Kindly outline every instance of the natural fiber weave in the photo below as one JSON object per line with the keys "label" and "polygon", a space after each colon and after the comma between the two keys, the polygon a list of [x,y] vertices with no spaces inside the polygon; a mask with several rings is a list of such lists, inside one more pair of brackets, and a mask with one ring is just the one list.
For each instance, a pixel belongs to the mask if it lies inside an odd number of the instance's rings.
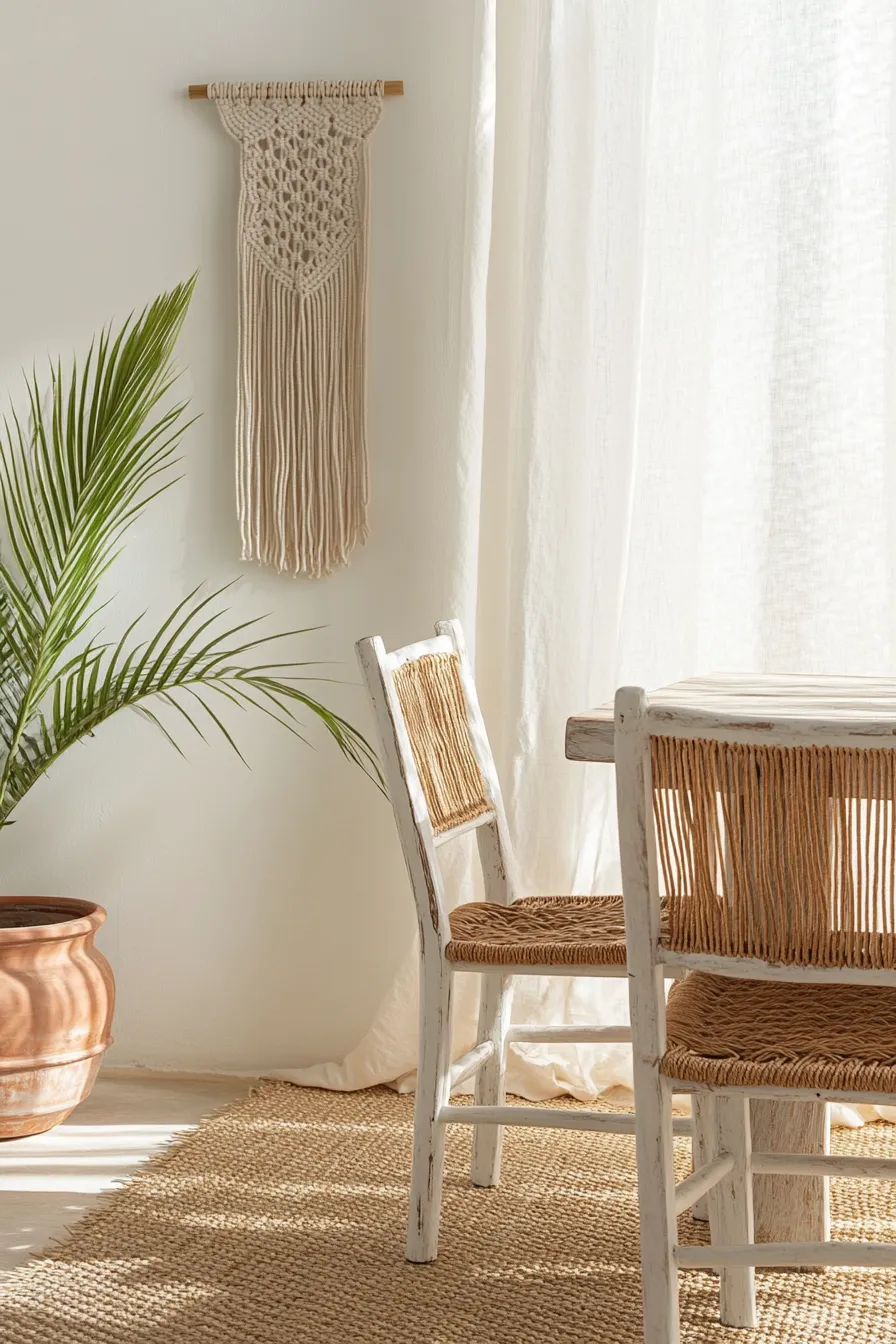
{"label": "natural fiber weave", "polygon": [[447,960],[491,965],[512,964],[545,965],[626,965],[626,952],[623,901],[621,896],[526,897],[507,906],[485,902],[468,903],[455,908],[449,915],[452,937],[446,949]]}
{"label": "natural fiber weave", "polygon": [[224,127],[241,146],[239,360],[237,391],[237,499],[244,559],[254,559],[286,571],[318,577],[347,562],[352,549],[367,537],[366,322],[368,191],[367,141],[379,118],[384,94],[381,81],[209,84],[208,96],[216,101]]}
{"label": "natural fiber weave", "polygon": [[777,963],[896,968],[896,751],[882,749],[784,748],[653,737],[651,742],[658,851],[664,889],[669,898],[668,944],[673,950],[755,958]]}
{"label": "natural fiber weave", "polygon": [[896,989],[874,986],[737,980],[697,972],[671,989],[667,1006],[667,1050],[661,1067],[667,1077],[729,1086],[777,1086],[896,1093]]}
{"label": "natural fiber weave", "polygon": [[469,731],[457,654],[428,654],[403,664],[394,673],[394,685],[406,724],[417,771],[427,804],[433,829],[437,834],[482,815],[490,810],[485,783],[475,757]]}
{"label": "natural fiber weave", "polygon": [[[44,1261],[14,1274],[0,1303],[0,1344],[638,1344],[642,1341],[634,1141],[627,1136],[507,1129],[500,1189],[478,1190],[469,1187],[470,1132],[449,1127],[440,1256],[433,1266],[411,1266],[403,1258],[414,1099],[382,1090],[342,1095],[273,1084],[228,1109],[153,1161]],[[896,1277],[889,1270],[833,1269],[824,1274],[761,1273],[756,1277],[760,1328],[744,1337],[754,1344],[893,1344]],[[896,1186],[891,1182],[832,1182],[833,1235],[853,1239],[896,1240]],[[742,1337],[718,1324],[718,1280],[707,1272],[680,1275],[683,1344],[728,1344]],[[855,1155],[896,1158],[896,1128],[880,1124],[832,1134],[834,1150]],[[686,1215],[678,1222],[682,1241],[704,1240],[704,1231]],[[689,1142],[675,1142],[678,1179],[689,1171]]]}

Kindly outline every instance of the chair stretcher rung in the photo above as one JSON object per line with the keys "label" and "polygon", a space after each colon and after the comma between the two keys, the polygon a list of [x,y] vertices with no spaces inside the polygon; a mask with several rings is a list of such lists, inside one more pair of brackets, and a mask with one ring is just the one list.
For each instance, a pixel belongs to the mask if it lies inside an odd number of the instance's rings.
{"label": "chair stretcher rung", "polygon": [[594,1027],[570,1025],[566,1026],[542,1026],[530,1024],[514,1024],[509,1027],[506,1038],[508,1042],[535,1042],[576,1044],[595,1043],[631,1043],[631,1028],[622,1024],[609,1027]]}
{"label": "chair stretcher rung", "polygon": [[452,1090],[474,1073],[488,1060],[494,1055],[495,1048],[493,1041],[486,1041],[476,1046],[459,1058],[451,1067],[450,1082]]}
{"label": "chair stretcher rung", "polygon": [[[441,1107],[437,1117],[440,1123],[513,1125],[610,1133],[635,1133],[635,1116],[629,1113],[605,1112],[559,1108],[512,1106],[471,1106],[450,1105]],[[690,1136],[693,1131],[691,1119],[676,1117],[673,1121],[673,1130],[676,1135]]]}
{"label": "chair stretcher rung", "polygon": [[896,1160],[861,1157],[851,1157],[789,1153],[773,1153],[753,1152],[751,1167],[754,1175],[786,1175],[842,1177],[856,1179],[896,1180]]}
{"label": "chair stretcher rung", "polygon": [[731,1171],[734,1165],[734,1157],[730,1154],[722,1154],[693,1172],[675,1187],[675,1211],[677,1216],[689,1209]]}
{"label": "chair stretcher rung", "polygon": [[679,1246],[675,1248],[675,1259],[680,1268],[727,1268],[740,1266],[773,1267],[781,1266],[798,1267],[818,1265],[874,1267],[896,1266],[896,1244],[875,1242],[808,1242],[804,1243],[767,1243],[743,1245],[694,1246]]}
{"label": "chair stretcher rung", "polygon": [[[625,979],[627,975],[625,967],[618,964],[547,964],[487,962],[468,962],[451,960],[448,964],[451,973],[473,973],[479,975],[498,973],[517,976],[580,978],[602,978]],[[669,978],[676,978],[670,969]]]}

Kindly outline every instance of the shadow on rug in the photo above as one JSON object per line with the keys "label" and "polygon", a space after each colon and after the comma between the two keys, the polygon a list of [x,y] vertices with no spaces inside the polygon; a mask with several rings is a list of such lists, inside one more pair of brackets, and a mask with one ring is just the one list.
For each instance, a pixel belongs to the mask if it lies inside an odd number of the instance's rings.
{"label": "shadow on rug", "polygon": [[[10,1278],[0,1301],[1,1344],[337,1344],[635,1344],[642,1338],[633,1139],[562,1131],[507,1130],[502,1188],[486,1192],[469,1186],[470,1131],[450,1129],[439,1262],[412,1267],[402,1260],[413,1100],[384,1089],[345,1095],[269,1083],[221,1113],[154,1159],[130,1183],[77,1225],[68,1241]],[[813,1273],[761,1273],[758,1282],[760,1328],[747,1337],[756,1343],[893,1344],[896,1339],[896,1276],[890,1271],[850,1269]],[[833,1236],[896,1241],[896,1183],[833,1181]],[[741,1338],[718,1324],[717,1282],[710,1274],[681,1275],[683,1339],[692,1344]],[[834,1134],[835,1151],[896,1157],[896,1127],[879,1124]],[[682,1240],[701,1240],[703,1231],[685,1214],[680,1225]],[[689,1170],[689,1143],[677,1140],[679,1179]]]}

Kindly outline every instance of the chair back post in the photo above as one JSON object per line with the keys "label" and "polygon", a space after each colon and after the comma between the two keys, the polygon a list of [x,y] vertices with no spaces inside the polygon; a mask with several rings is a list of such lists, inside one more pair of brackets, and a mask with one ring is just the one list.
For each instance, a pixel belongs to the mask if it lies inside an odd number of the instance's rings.
{"label": "chair back post", "polygon": [[[634,1033],[636,1015],[641,1025],[642,1047],[648,1061],[656,1060],[665,1049],[664,974],[659,956],[661,911],[653,817],[651,765],[646,713],[647,700],[642,688],[622,687],[615,697],[615,754],[620,855],[623,886],[627,953]],[[635,1032],[635,1052],[639,1049]]]}
{"label": "chair back post", "polygon": [[356,645],[358,661],[372,703],[385,776],[415,901],[423,956],[432,954],[443,960],[450,931],[429,811],[415,763],[407,728],[392,678],[392,660],[379,636],[359,640]]}
{"label": "chair back post", "polygon": [[435,632],[451,641],[457,654],[469,730],[474,753],[486,785],[487,793],[495,818],[477,829],[477,841],[484,882],[486,900],[500,904],[510,904],[519,896],[520,888],[515,857],[508,827],[500,784],[479,702],[472,665],[460,621],[454,619],[436,622]]}
{"label": "chair back post", "polygon": [[623,884],[632,1040],[634,1090],[636,1098],[636,1147],[638,1171],[645,1342],[649,1344],[678,1344],[678,1276],[673,1250],[676,1240],[675,1193],[672,1136],[671,1092],[659,1069],[665,1046],[665,1004],[663,968],[659,960],[660,904],[652,813],[652,780],[646,697],[643,689],[628,687],[618,690],[615,701],[615,749],[620,852]]}

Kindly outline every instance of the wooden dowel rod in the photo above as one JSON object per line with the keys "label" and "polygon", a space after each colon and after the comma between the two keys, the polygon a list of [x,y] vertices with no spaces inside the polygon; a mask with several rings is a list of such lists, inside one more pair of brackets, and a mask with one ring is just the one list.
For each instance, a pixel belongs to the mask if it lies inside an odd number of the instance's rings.
{"label": "wooden dowel rod", "polygon": [[577,1025],[555,1026],[517,1024],[509,1026],[505,1038],[507,1042],[530,1042],[578,1044],[587,1043],[631,1043],[631,1028],[624,1026],[597,1028]]}
{"label": "wooden dowel rod", "polygon": [[[384,82],[384,97],[400,96],[404,95],[404,87],[403,80],[389,80]],[[188,95],[191,100],[202,100],[208,98],[208,84],[193,84],[188,86]]]}
{"label": "wooden dowel rod", "polygon": [[676,1246],[674,1253],[679,1268],[700,1268],[753,1266],[766,1268],[819,1266],[824,1265],[847,1267],[877,1267],[886,1268],[896,1266],[896,1247],[892,1243],[870,1242],[810,1242],[804,1243],[774,1243],[703,1246]]}
{"label": "wooden dowel rod", "polygon": [[675,1212],[677,1217],[692,1206],[734,1168],[734,1157],[730,1154],[722,1154],[693,1172],[675,1186]]}

